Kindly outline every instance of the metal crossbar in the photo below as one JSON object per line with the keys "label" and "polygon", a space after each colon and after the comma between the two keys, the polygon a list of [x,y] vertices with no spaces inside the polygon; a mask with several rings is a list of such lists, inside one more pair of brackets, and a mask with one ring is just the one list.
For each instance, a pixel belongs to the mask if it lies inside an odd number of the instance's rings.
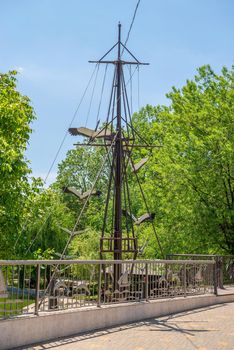
{"label": "metal crossbar", "polygon": [[189,263],[196,264],[200,264],[204,263],[213,265],[214,263],[213,261],[209,260],[193,260],[191,259],[186,261],[181,259],[180,260],[174,259],[175,260],[169,259],[162,259],[146,260],[140,259],[142,260],[0,260],[0,266],[13,265],[11,266],[20,265],[39,265],[44,264],[48,265],[65,264],[80,264],[78,265],[87,264],[99,264],[114,263],[118,264],[129,263],[169,263],[184,264]]}

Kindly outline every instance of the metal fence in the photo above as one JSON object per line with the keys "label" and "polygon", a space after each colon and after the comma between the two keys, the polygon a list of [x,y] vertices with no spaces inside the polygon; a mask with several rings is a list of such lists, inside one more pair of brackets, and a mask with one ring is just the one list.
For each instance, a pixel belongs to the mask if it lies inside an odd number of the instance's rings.
{"label": "metal fence", "polygon": [[199,254],[168,254],[167,257],[169,259],[187,259],[196,260],[200,259],[205,260],[211,260],[215,261],[216,281],[217,287],[223,289],[225,285],[226,286],[233,286],[234,284],[234,255],[219,255]]}
{"label": "metal fence", "polygon": [[[95,307],[113,303],[134,302],[162,298],[184,297],[192,295],[212,293],[216,293],[214,261],[194,260],[134,260],[119,261],[99,260],[91,261],[69,260],[28,260],[26,261],[0,261],[0,318],[13,317],[32,313],[37,314],[45,312],[85,307]],[[118,281],[114,283],[114,272],[117,265],[120,272]]]}

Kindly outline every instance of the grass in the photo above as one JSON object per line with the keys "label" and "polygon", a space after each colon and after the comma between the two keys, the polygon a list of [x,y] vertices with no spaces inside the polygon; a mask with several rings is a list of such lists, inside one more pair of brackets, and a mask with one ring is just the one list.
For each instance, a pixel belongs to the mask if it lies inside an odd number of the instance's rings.
{"label": "grass", "polygon": [[34,301],[34,298],[32,297],[25,296],[25,298],[20,297],[14,294],[13,294],[9,296],[11,297],[0,298],[0,318],[8,317],[13,316],[19,315],[23,313],[23,308],[30,304]]}

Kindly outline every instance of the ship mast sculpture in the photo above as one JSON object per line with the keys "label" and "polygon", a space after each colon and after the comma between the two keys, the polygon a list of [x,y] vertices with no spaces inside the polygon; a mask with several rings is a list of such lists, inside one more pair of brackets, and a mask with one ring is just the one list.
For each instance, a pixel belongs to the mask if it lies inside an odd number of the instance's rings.
{"label": "ship mast sculpture", "polygon": [[[119,22],[118,29],[118,41],[100,60],[88,62],[99,64],[113,64],[115,67],[107,118],[104,127],[99,130],[92,130],[85,127],[75,128],[68,129],[72,136],[81,135],[88,138],[88,143],[76,144],[80,146],[105,147],[110,156],[108,158],[110,165],[110,173],[105,208],[102,232],[100,243],[100,258],[103,259],[105,253],[112,254],[114,260],[122,260],[124,252],[136,259],[138,251],[137,239],[134,230],[134,225],[138,225],[146,221],[153,221],[155,215],[150,213],[141,187],[140,187],[147,211],[147,213],[136,219],[132,211],[131,200],[128,181],[127,168],[130,166],[131,171],[136,175],[139,186],[140,185],[137,173],[143,165],[147,162],[147,158],[142,159],[136,164],[133,163],[131,155],[134,148],[151,148],[156,146],[147,144],[134,128],[132,123],[123,68],[124,65],[134,65],[136,66],[149,64],[140,62],[128,49],[121,41],[121,25]],[[121,264],[115,264],[114,273],[114,284],[116,284],[121,274]],[[112,228],[111,232],[107,234],[106,230],[108,213],[111,206],[111,212]],[[117,60],[107,60],[106,58],[111,51],[117,48]],[[132,60],[122,60],[122,54],[125,49],[130,56]],[[66,192],[70,192],[74,194],[74,189],[66,188]],[[137,135],[137,140],[141,140],[143,144],[135,144]],[[86,194],[91,195],[96,193],[96,191],[91,191]],[[126,222],[126,230],[123,230],[123,222]],[[157,234],[153,225],[154,233]],[[161,247],[158,240],[159,247]]]}

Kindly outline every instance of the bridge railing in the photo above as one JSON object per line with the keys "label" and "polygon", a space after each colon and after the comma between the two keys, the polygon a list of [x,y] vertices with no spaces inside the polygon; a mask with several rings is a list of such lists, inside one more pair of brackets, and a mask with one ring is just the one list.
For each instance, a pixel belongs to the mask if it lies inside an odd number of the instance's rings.
{"label": "bridge railing", "polygon": [[222,289],[226,286],[234,285],[234,255],[222,255],[202,254],[168,254],[167,257],[169,259],[182,259],[201,260],[199,259],[206,260],[211,260],[215,261],[216,281],[217,287]]}
{"label": "bridge railing", "polygon": [[193,295],[217,293],[215,274],[215,262],[211,260],[169,260],[127,260],[121,261],[99,260],[34,260],[0,261],[0,318],[13,317],[61,310],[85,307],[100,307],[107,304],[145,301],[161,298],[185,297]]}

